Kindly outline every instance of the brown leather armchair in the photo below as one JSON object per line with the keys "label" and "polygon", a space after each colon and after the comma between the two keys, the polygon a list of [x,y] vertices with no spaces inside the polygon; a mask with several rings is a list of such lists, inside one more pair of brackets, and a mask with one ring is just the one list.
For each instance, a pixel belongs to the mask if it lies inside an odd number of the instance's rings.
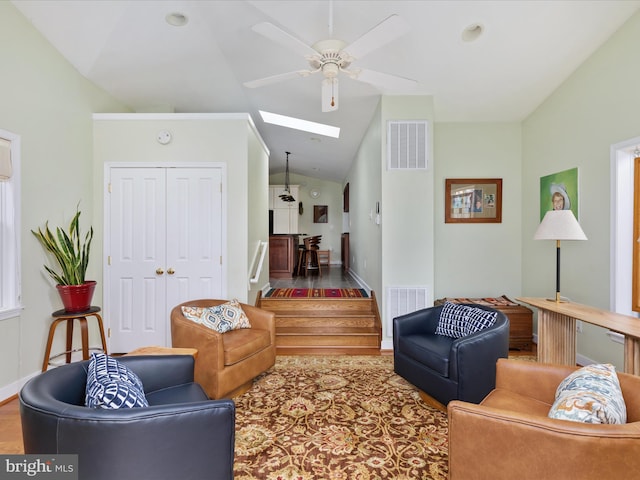
{"label": "brown leather armchair", "polygon": [[172,346],[198,349],[195,366],[195,381],[201,384],[211,399],[229,398],[242,394],[250,388],[254,378],[275,364],[275,315],[265,310],[245,304],[240,304],[251,324],[251,328],[234,330],[221,334],[207,327],[185,318],[181,306],[208,307],[224,303],[228,300],[203,299],[185,302],[173,308],[171,314],[171,324]]}
{"label": "brown leather armchair", "polygon": [[574,371],[576,367],[544,364],[515,360],[499,359],[497,365],[496,388],[478,405],[454,400],[448,404],[449,425],[449,480],[495,480],[516,478],[520,480],[561,479],[599,480],[607,478],[624,479],[637,478],[640,471],[640,377],[622,373],[618,375],[627,409],[627,423],[623,425],[604,425],[573,422],[548,418],[547,414],[554,401],[556,388],[564,378]]}

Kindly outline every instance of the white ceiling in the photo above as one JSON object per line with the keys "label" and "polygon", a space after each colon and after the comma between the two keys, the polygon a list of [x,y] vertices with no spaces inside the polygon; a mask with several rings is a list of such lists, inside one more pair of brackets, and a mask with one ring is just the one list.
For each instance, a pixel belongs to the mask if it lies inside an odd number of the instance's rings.
{"label": "white ceiling", "polygon": [[[494,121],[520,121],[533,111],[555,88],[640,7],[640,0],[468,1],[333,1],[330,22],[330,1],[266,1],[40,0],[12,0],[15,5],[79,72],[136,111],[215,112],[250,112],[271,152],[270,173],[283,172],[285,151],[291,151],[290,172],[339,182],[344,178],[373,115],[381,94],[433,95],[437,122]],[[349,44],[393,13],[410,23],[410,32],[353,63],[357,66],[418,80],[418,86],[410,91],[381,91],[365,83],[340,75],[339,110],[322,114],[320,102],[321,75],[292,79],[256,89],[244,88],[243,82],[309,67],[303,57],[257,34],[250,27],[260,22],[270,22],[309,45],[328,37],[331,25],[335,36]],[[341,127],[339,140],[262,123],[258,109]],[[484,27],[483,35],[471,43],[461,39],[464,28],[477,23]],[[178,11],[188,17],[187,26],[173,27],[164,20],[167,14]]]}

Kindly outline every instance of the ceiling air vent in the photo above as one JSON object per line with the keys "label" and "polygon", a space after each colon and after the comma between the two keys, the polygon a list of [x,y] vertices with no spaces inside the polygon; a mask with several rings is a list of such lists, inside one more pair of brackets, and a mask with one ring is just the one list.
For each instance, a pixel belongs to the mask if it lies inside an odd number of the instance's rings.
{"label": "ceiling air vent", "polygon": [[388,150],[387,154],[388,162],[388,170],[406,170],[427,169],[428,125],[428,121],[389,121],[387,142]]}

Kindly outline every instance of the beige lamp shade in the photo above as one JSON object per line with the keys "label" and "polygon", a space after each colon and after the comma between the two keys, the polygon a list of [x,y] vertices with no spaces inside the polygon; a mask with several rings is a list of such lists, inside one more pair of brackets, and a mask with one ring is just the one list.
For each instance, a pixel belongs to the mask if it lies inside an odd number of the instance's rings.
{"label": "beige lamp shade", "polygon": [[588,240],[571,210],[553,210],[547,212],[534,235],[534,240]]}

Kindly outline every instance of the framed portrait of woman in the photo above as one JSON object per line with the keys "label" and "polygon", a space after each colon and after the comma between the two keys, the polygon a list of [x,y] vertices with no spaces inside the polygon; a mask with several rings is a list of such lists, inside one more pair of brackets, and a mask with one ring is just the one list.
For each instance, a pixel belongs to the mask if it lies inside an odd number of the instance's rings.
{"label": "framed portrait of woman", "polygon": [[548,210],[571,210],[578,220],[578,167],[566,170],[545,176],[540,178],[540,221]]}

